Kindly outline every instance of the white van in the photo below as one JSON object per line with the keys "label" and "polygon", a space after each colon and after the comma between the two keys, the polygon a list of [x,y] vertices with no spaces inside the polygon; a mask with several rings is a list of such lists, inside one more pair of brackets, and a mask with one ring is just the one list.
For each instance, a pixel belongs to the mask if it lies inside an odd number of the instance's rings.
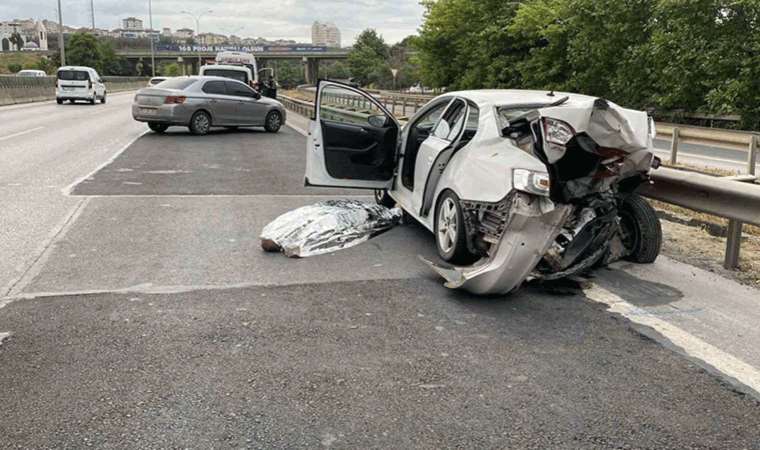
{"label": "white van", "polygon": [[98,100],[102,103],[106,103],[106,88],[96,70],[92,68],[83,66],[66,66],[60,68],[57,73],[56,90],[56,100],[59,105],[67,100],[73,103],[77,100],[83,100],[93,104]]}
{"label": "white van", "polygon": [[259,82],[257,63],[255,56],[251,53],[232,51],[224,51],[217,53],[215,60],[215,64],[201,67],[199,75],[204,76],[219,76],[238,80],[252,86]]}

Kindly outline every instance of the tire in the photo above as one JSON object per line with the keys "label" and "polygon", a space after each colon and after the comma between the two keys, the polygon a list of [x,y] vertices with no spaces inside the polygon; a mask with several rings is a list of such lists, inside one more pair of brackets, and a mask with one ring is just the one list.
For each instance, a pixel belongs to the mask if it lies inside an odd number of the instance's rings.
{"label": "tire", "polygon": [[375,189],[374,196],[376,204],[384,206],[388,208],[393,208],[396,203],[390,196],[386,190]]}
{"label": "tire", "polygon": [[97,95],[94,95],[92,99],[89,100],[89,104],[91,105],[95,105],[96,103]]}
{"label": "tire", "polygon": [[107,94],[105,91],[101,99],[101,104],[105,104],[107,100]]}
{"label": "tire", "polygon": [[468,264],[474,262],[476,258],[468,251],[464,217],[458,196],[451,191],[447,190],[442,193],[438,201],[435,213],[435,239],[439,255],[443,260],[453,264]]}
{"label": "tire", "polygon": [[637,194],[632,194],[623,201],[618,210],[620,221],[623,243],[629,254],[624,258],[630,261],[638,263],[651,263],[655,261],[660,252],[662,241],[662,231],[661,224],[654,210],[646,200]]}
{"label": "tire", "polygon": [[58,105],[64,104],[63,103],[64,101],[62,99],[58,98],[57,97],[56,101]]}
{"label": "tire", "polygon": [[201,111],[197,111],[192,117],[190,121],[189,128],[192,133],[196,135],[206,135],[209,131],[211,127],[211,118],[207,112]]}
{"label": "tire", "polygon": [[270,111],[267,115],[265,121],[265,131],[272,133],[277,133],[282,125],[282,118],[281,114],[277,111]]}
{"label": "tire", "polygon": [[169,127],[167,124],[163,124],[154,122],[148,122],[148,127],[154,132],[159,134],[163,134],[168,128]]}

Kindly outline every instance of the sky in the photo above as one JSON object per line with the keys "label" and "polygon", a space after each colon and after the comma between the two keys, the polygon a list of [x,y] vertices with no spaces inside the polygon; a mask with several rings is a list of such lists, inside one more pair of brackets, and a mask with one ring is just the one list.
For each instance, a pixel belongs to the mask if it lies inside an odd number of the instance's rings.
{"label": "sky", "polygon": [[[195,20],[180,11],[198,13],[212,9],[212,13],[204,15],[200,21],[200,32],[213,32],[227,35],[234,34],[244,37],[263,37],[273,39],[292,39],[302,42],[310,42],[310,27],[314,20],[333,22],[341,29],[343,45],[351,45],[358,34],[366,28],[375,28],[390,43],[394,43],[411,34],[415,34],[422,21],[423,9],[416,0],[217,0],[213,1],[195,0],[152,0],[154,29],[169,27],[173,30],[180,28],[195,28]],[[120,27],[120,19],[131,16],[143,19],[148,28],[148,0],[94,0],[96,27],[111,29]],[[57,0],[1,0],[0,21],[4,20],[28,18],[57,20]],[[61,0],[64,24],[75,27],[90,26],[90,0]]]}

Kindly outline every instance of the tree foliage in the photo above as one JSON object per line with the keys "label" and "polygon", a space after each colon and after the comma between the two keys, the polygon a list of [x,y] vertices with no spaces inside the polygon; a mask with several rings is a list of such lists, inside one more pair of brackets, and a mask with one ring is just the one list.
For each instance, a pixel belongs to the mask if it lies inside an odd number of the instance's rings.
{"label": "tree foliage", "polygon": [[86,33],[74,33],[66,44],[66,54],[67,64],[74,65],[93,67],[102,75],[130,75],[130,69],[125,60],[116,55],[112,42],[107,40],[99,40],[93,35]]}
{"label": "tree foliage", "polygon": [[407,87],[419,81],[418,62],[413,54],[413,44],[416,37],[409,37],[390,47],[374,29],[367,29],[359,35],[347,59],[348,71],[355,81],[361,85],[382,88],[391,88],[394,84],[393,70],[397,70],[396,87]]}
{"label": "tree foliage", "polygon": [[521,1],[485,0],[422,0],[426,10],[424,23],[416,40],[422,81],[433,87],[468,88],[500,87],[567,90],[605,97],[630,107],[714,113],[740,113],[746,127],[760,128],[760,0],[525,0]]}

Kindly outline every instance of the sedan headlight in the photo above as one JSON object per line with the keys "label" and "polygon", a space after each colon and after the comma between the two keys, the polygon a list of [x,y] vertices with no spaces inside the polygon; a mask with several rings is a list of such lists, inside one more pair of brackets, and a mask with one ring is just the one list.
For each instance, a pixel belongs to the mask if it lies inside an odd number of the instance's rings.
{"label": "sedan headlight", "polygon": [[513,184],[515,189],[528,193],[545,196],[549,196],[550,192],[550,180],[548,174],[542,172],[538,172],[526,169],[513,169]]}

